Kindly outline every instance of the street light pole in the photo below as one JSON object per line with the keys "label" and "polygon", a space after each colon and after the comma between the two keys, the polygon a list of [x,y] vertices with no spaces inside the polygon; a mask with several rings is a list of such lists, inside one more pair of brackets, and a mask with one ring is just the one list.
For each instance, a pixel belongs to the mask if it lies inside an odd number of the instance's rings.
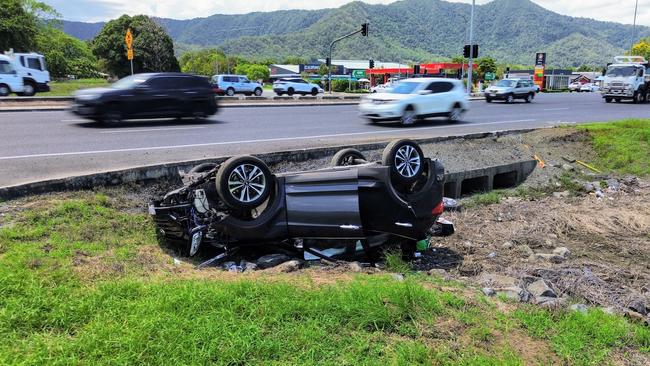
{"label": "street light pole", "polygon": [[631,46],[630,53],[631,55],[632,51],[636,38],[636,24],[638,5],[638,0],[636,0],[635,7],[634,15],[633,30],[633,36]]}
{"label": "street light pole", "polygon": [[472,0],[471,12],[470,21],[469,42],[470,48],[470,55],[468,65],[468,76],[467,93],[471,95],[472,89],[473,63],[473,28],[474,20],[475,0]]}

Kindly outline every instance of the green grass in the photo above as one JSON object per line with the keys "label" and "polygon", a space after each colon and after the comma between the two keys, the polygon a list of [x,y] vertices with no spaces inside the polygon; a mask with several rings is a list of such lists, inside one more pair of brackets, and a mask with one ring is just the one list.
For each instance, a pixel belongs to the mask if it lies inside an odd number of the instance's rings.
{"label": "green grass", "polygon": [[605,363],[613,349],[628,346],[637,347],[642,352],[650,353],[650,331],[642,325],[631,324],[621,317],[607,314],[598,309],[591,309],[585,314],[578,312],[572,312],[552,313],[531,307],[516,311],[516,316],[532,336],[550,341],[553,349],[562,359],[575,365],[599,365]]}
{"label": "green grass", "polygon": [[74,94],[74,92],[80,89],[100,87],[105,87],[110,84],[104,79],[76,79],[78,80],[56,81],[52,81],[50,84],[51,92],[43,93],[38,93],[37,96],[70,96]]}
{"label": "green grass", "polygon": [[[207,269],[198,270],[189,265],[176,266],[157,243],[154,227],[146,214],[122,209],[133,207],[134,203],[124,202],[121,194],[110,195],[82,192],[65,199],[45,198],[25,210],[0,216],[0,348],[0,364],[51,365],[88,364],[108,364],[325,365],[504,365],[549,364],[553,355],[541,349],[533,359],[509,346],[527,337],[546,341],[556,354],[571,364],[603,359],[616,348],[633,347],[647,353],[650,346],[650,331],[629,324],[621,318],[579,317],[524,308],[515,313],[501,312],[493,301],[460,284],[443,285],[434,277],[413,273],[397,253],[388,256],[389,268],[407,273],[402,282],[387,274],[346,276],[320,285],[307,272],[296,275],[232,275]],[[589,347],[586,355],[569,347]]]}
{"label": "green grass", "polygon": [[598,123],[586,125],[579,127],[585,129],[592,137],[593,146],[598,156],[598,160],[595,165],[615,172],[643,176],[650,174],[650,120],[646,119],[629,119],[610,123]]}

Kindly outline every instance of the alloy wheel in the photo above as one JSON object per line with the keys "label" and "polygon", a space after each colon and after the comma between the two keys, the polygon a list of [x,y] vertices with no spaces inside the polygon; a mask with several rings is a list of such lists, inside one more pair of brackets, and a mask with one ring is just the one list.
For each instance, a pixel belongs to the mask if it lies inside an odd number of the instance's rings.
{"label": "alloy wheel", "polygon": [[402,124],[405,125],[410,125],[414,123],[415,119],[415,111],[411,109],[406,109],[408,110],[405,110],[403,115],[401,119]]}
{"label": "alloy wheel", "polygon": [[449,118],[449,120],[455,122],[460,121],[462,114],[462,109],[458,107],[454,107],[450,113]]}
{"label": "alloy wheel", "polygon": [[256,166],[251,164],[241,164],[234,169],[229,176],[228,181],[228,189],[234,198],[243,203],[250,203],[260,198],[265,191],[267,182],[263,171]]}
{"label": "alloy wheel", "polygon": [[418,152],[414,147],[409,145],[406,145],[400,148],[399,148],[395,155],[395,166],[399,174],[405,177],[410,178],[416,175],[420,168],[421,162],[421,158]]}

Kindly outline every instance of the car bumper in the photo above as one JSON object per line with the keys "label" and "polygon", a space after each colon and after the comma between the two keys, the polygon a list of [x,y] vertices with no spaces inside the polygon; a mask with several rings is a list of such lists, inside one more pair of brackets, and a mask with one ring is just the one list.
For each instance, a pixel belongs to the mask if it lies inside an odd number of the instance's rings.
{"label": "car bumper", "polygon": [[50,91],[50,87],[48,83],[37,83],[36,86],[36,92],[48,92]]}
{"label": "car bumper", "polygon": [[363,103],[359,105],[359,114],[361,117],[374,119],[377,120],[394,120],[399,119],[402,115],[402,107],[398,104],[381,104]]}
{"label": "car bumper", "polygon": [[602,96],[605,97],[630,98],[631,98],[635,95],[633,90],[620,89],[609,89],[601,92]]}
{"label": "car bumper", "polygon": [[86,117],[96,117],[100,115],[99,106],[95,104],[91,104],[80,102],[75,101],[70,108],[71,112],[79,116]]}
{"label": "car bumper", "polygon": [[484,94],[485,98],[489,98],[493,100],[505,100],[509,94],[510,93],[497,93],[485,92]]}

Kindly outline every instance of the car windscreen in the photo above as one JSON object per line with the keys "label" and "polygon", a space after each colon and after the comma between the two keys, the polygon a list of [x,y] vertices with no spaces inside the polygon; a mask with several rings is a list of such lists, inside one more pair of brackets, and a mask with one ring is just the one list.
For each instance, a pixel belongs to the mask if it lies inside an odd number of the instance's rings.
{"label": "car windscreen", "polygon": [[638,69],[634,66],[616,66],[614,67],[609,67],[606,73],[606,76],[613,77],[627,77],[634,76],[636,73],[636,69]]}
{"label": "car windscreen", "polygon": [[395,87],[391,90],[391,93],[400,94],[410,94],[421,84],[414,82],[403,82],[401,83],[400,83]]}
{"label": "car windscreen", "polygon": [[136,86],[137,85],[147,81],[147,79],[139,75],[132,75],[119,80],[111,85],[111,88],[118,89],[130,89]]}
{"label": "car windscreen", "polygon": [[515,86],[516,82],[517,81],[511,80],[501,80],[495,85],[498,87],[511,87]]}

